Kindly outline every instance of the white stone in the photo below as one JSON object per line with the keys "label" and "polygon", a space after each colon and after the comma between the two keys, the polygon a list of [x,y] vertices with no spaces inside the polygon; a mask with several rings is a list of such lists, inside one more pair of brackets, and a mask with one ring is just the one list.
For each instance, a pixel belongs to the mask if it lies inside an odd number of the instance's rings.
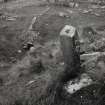
{"label": "white stone", "polygon": [[69,5],[71,7],[73,7],[75,3],[74,2],[70,2]]}
{"label": "white stone", "polygon": [[29,52],[32,53],[35,51],[35,47],[31,47]]}
{"label": "white stone", "polygon": [[80,6],[79,5],[77,2],[75,5],[76,8]]}
{"label": "white stone", "polygon": [[68,85],[64,88],[66,89],[68,93],[72,94],[84,87],[86,87],[92,84],[93,82],[91,78],[86,74],[82,74],[80,80],[77,78],[73,81],[69,81]]}
{"label": "white stone", "polygon": [[76,28],[70,25],[66,25],[62,30],[61,29],[60,36],[64,36],[71,37],[71,38],[75,35],[76,29]]}
{"label": "white stone", "polygon": [[29,27],[29,30],[32,30],[33,29],[33,25],[36,21],[37,17],[33,17],[31,24]]}
{"label": "white stone", "polygon": [[20,50],[18,50],[18,53],[22,53],[22,51]]}

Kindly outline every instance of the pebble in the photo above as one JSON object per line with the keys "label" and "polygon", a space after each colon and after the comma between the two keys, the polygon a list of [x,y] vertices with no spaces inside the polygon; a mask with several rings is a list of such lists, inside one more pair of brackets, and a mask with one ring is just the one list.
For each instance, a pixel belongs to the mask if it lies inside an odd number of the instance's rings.
{"label": "pebble", "polygon": [[18,53],[22,53],[22,51],[20,50],[18,50]]}

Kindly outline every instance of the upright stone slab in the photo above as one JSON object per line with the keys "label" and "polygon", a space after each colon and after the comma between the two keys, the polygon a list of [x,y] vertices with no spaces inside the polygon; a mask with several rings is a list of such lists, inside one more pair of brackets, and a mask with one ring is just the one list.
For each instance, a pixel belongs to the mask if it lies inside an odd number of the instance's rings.
{"label": "upright stone slab", "polygon": [[79,48],[77,46],[79,41],[78,34],[76,28],[70,25],[67,25],[61,30],[60,35],[60,39],[61,47],[63,54],[65,66],[65,70],[66,74],[67,74],[74,77],[74,76],[78,74],[80,67],[80,59]]}

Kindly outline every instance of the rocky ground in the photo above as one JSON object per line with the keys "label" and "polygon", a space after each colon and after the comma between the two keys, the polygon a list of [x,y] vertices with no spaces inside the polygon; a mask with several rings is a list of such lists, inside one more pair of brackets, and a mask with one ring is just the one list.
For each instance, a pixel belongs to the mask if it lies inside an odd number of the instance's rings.
{"label": "rocky ground", "polygon": [[[97,4],[83,3],[81,2],[78,6],[74,8],[66,6],[48,5],[44,4],[44,2],[35,0],[19,0],[15,1],[12,1],[5,4],[0,3],[0,62],[0,104],[3,105],[61,105],[69,105],[63,102],[53,103],[53,96],[50,95],[49,98],[43,99],[48,88],[52,81],[56,80],[59,73],[63,71],[64,67],[64,63],[62,58],[62,54],[60,49],[59,36],[60,31],[65,25],[70,24],[76,27],[80,36],[85,42],[81,46],[81,51],[87,54],[87,53],[100,52],[104,52],[105,48],[105,22],[104,24],[105,16],[105,6],[95,5]],[[102,87],[101,83],[97,82],[97,83],[93,85],[83,89],[75,93],[72,97],[70,95],[70,100],[69,104],[75,105],[104,105],[104,98],[104,94],[101,101],[101,99],[95,104],[96,100],[100,98],[100,93],[96,92]],[[86,72],[94,70],[91,72],[88,73],[91,74],[96,81],[98,76],[93,76],[93,74],[96,75],[94,69],[95,69],[95,64],[97,57],[91,61],[87,62],[89,58],[85,59],[84,66],[82,62],[82,67]],[[28,42],[32,42],[35,48],[30,50],[24,49]],[[32,19],[36,16],[36,20],[32,26],[32,24]],[[30,24],[32,27],[30,29]],[[100,101],[103,102],[100,104]],[[50,99],[50,104],[49,102]]]}

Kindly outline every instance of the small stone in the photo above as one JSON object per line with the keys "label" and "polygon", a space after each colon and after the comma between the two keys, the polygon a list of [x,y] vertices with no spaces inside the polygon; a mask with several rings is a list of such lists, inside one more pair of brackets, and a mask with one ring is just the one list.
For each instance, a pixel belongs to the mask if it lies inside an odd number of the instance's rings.
{"label": "small stone", "polygon": [[27,50],[31,50],[29,49],[34,46],[33,43],[30,42],[26,43],[23,47],[23,49]]}
{"label": "small stone", "polygon": [[64,62],[60,62],[60,65],[63,66],[64,64]]}
{"label": "small stone", "polygon": [[83,10],[84,15],[85,13],[89,13],[89,11],[87,10]]}
{"label": "small stone", "polygon": [[15,57],[10,57],[11,61],[11,62],[15,63],[17,61]]}
{"label": "small stone", "polygon": [[77,4],[76,2],[75,7],[78,8],[79,6],[78,2]]}
{"label": "small stone", "polygon": [[101,15],[97,13],[93,13],[95,14],[94,15],[99,16]]}
{"label": "small stone", "polygon": [[17,18],[9,17],[5,20],[11,21],[15,21],[16,19]]}
{"label": "small stone", "polygon": [[68,13],[73,14],[73,11],[68,9],[67,8],[67,12],[70,12]]}
{"label": "small stone", "polygon": [[48,26],[48,24],[45,25]]}
{"label": "small stone", "polygon": [[33,17],[31,24],[29,27],[29,30],[33,30],[33,25],[35,24],[37,17]]}
{"label": "small stone", "polygon": [[74,7],[75,3],[71,2],[69,4],[70,7]]}
{"label": "small stone", "polygon": [[60,17],[69,17],[67,13],[61,12],[59,14]]}
{"label": "small stone", "polygon": [[35,51],[35,47],[31,47],[29,51],[31,52],[29,53],[33,53]]}
{"label": "small stone", "polygon": [[18,50],[18,53],[22,53],[22,51],[20,50]]}

